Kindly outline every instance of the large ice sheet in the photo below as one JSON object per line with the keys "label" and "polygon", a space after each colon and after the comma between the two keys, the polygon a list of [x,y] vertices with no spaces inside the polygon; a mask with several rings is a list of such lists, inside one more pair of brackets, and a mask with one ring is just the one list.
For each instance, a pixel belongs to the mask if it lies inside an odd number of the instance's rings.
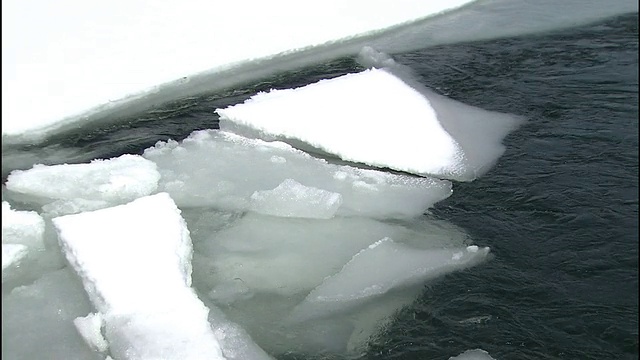
{"label": "large ice sheet", "polygon": [[[344,160],[421,175],[428,175],[459,180],[472,180],[488,170],[504,150],[500,140],[515,128],[516,121],[507,115],[490,112],[459,103],[425,91],[420,91],[387,69],[374,68],[361,72],[321,81],[296,89],[276,90],[258,94],[243,103],[216,110],[220,117],[221,129],[272,139],[290,141],[337,156]],[[376,61],[393,64],[393,59]],[[500,120],[496,126],[492,118]],[[371,58],[380,54],[367,54]]]}
{"label": "large ice sheet", "polygon": [[[209,206],[229,210],[242,210],[251,209],[259,212],[302,217],[330,217],[334,211],[338,215],[358,215],[382,218],[401,218],[414,217],[423,213],[436,202],[446,198],[451,194],[451,183],[446,181],[331,164],[324,160],[315,158],[284,143],[250,139],[227,132],[212,130],[195,132],[181,143],[173,141],[159,143],[154,147],[145,150],[144,157],[155,162],[161,174],[159,190],[169,192],[179,206]],[[288,191],[292,192],[295,188],[304,193],[297,197],[279,196]],[[339,206],[335,209],[338,204],[337,195],[341,198]]]}
{"label": "large ice sheet", "polygon": [[[311,48],[323,44],[357,37],[460,7],[473,0],[451,0],[423,1],[405,0],[373,2],[332,0],[306,3],[303,7],[295,0],[274,0],[267,2],[249,0],[231,1],[210,1],[192,0],[175,3],[167,1],[150,4],[146,2],[118,0],[100,4],[71,0],[58,1],[54,4],[43,0],[18,1],[10,0],[2,3],[3,55],[2,135],[20,135],[26,138],[33,138],[59,126],[61,122],[82,120],[80,115],[101,105],[105,107],[125,98],[158,90],[157,86],[172,82],[188,82],[188,77],[207,71],[215,72],[240,62],[267,58],[277,54]],[[292,29],[298,29],[295,36],[290,36]],[[33,106],[33,99],[38,99],[38,106]]]}
{"label": "large ice sheet", "polygon": [[7,189],[17,194],[21,194],[43,205],[43,210],[51,216],[57,216],[71,214],[125,203],[150,194],[156,190],[160,176],[154,163],[136,155],[125,154],[119,157],[106,160],[97,159],[85,164],[66,164],[49,166],[37,165],[28,170],[17,170],[11,173],[6,182]]}
{"label": "large ice sheet", "polygon": [[208,310],[191,289],[191,263],[192,249],[189,233],[177,207],[166,192],[156,195],[140,198],[128,204],[84,213],[54,218],[53,222],[59,234],[60,243],[69,262],[80,277],[92,303],[103,316],[105,323],[105,337],[109,343],[110,353],[117,358],[138,359],[223,359],[220,347],[207,318]]}

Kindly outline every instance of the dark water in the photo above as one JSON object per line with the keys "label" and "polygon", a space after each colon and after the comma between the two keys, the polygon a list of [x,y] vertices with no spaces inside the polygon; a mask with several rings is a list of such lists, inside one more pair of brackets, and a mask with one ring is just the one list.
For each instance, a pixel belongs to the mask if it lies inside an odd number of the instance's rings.
{"label": "dark water", "polygon": [[[425,84],[450,97],[486,109],[527,116],[529,122],[506,140],[508,150],[493,170],[475,182],[455,184],[454,196],[437,205],[433,213],[466,229],[478,245],[491,246],[495,259],[467,271],[453,274],[427,286],[419,301],[398,313],[394,322],[376,339],[362,359],[444,359],[472,348],[484,348],[496,359],[638,359],[638,18],[636,13],[582,28],[536,36],[433,48],[395,56],[397,61],[411,67]],[[215,128],[218,120],[212,110],[242,101],[258,91],[296,86],[362,69],[353,59],[343,59],[312,68],[289,72],[239,89],[180,101],[109,127],[82,130],[49,140],[41,149],[63,146],[80,149],[91,158],[141,152],[145,148],[167,138],[182,139],[195,129]],[[282,358],[303,358],[290,353]]]}

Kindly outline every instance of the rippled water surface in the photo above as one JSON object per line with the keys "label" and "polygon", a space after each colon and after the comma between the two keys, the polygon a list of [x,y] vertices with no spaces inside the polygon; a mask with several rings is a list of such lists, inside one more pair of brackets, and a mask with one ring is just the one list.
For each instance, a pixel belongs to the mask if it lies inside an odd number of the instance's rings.
{"label": "rippled water surface", "polygon": [[[444,359],[472,348],[484,348],[496,359],[638,359],[638,16],[634,14],[581,28],[537,36],[440,47],[394,56],[398,62],[411,67],[424,84],[457,100],[486,109],[523,115],[529,121],[506,140],[508,150],[491,172],[475,182],[455,184],[454,195],[434,208],[435,214],[464,228],[478,245],[490,246],[495,257],[489,262],[426,285],[419,301],[398,313],[396,319],[375,339],[362,359]],[[23,148],[29,152],[46,154],[56,149],[79,149],[81,154],[67,160],[78,161],[138,152],[160,140],[183,138],[195,129],[214,128],[218,125],[214,109],[242,101],[258,91],[297,86],[362,69],[353,59],[341,59],[324,65],[291,72],[222,93],[178,101],[116,125],[80,131],[52,139],[37,148]],[[283,354],[282,359],[307,358],[294,354]]]}

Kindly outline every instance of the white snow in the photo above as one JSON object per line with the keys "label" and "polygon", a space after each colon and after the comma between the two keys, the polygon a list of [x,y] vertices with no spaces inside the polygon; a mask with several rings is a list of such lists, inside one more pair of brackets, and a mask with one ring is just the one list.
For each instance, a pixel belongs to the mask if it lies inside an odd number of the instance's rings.
{"label": "white snow", "polygon": [[35,165],[29,170],[16,170],[9,175],[6,184],[7,189],[15,193],[26,195],[36,201],[43,204],[43,210],[53,216],[71,214],[125,203],[139,197],[148,195],[156,190],[160,176],[154,163],[136,155],[126,155],[106,160],[96,159],[87,164],[65,164],[49,166],[41,165]]}
{"label": "white snow", "polygon": [[[173,141],[159,143],[154,147],[145,150],[144,157],[155,162],[161,175],[159,190],[168,192],[180,207],[211,206],[228,210],[241,210],[252,209],[264,212],[269,206],[260,204],[260,198],[277,188],[288,179],[292,179],[317,196],[321,194],[339,194],[342,200],[335,214],[367,216],[379,218],[408,218],[420,215],[436,202],[451,195],[451,183],[447,181],[330,164],[325,161],[311,156],[284,143],[249,139],[228,132],[209,130],[195,132],[181,143]],[[330,195],[324,205],[324,211],[314,210],[315,214],[307,212],[307,216],[329,217],[337,203],[334,195]],[[300,202],[281,199],[276,210],[274,202],[272,211],[302,211]],[[310,195],[305,201],[313,205]]]}
{"label": "white snow", "polygon": [[200,359],[204,357],[211,359],[222,358],[220,347],[207,320],[208,311],[191,288],[191,261],[192,251],[189,233],[177,207],[165,192],[156,195],[140,198],[127,204],[100,210],[55,218],[53,222],[59,234],[60,244],[69,262],[81,279],[91,302],[104,318],[106,336],[111,354],[117,358],[138,359]]}

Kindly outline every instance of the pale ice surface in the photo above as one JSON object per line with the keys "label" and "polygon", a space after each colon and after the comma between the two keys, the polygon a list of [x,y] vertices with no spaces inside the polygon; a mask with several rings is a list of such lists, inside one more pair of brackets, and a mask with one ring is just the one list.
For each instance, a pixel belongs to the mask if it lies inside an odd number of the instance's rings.
{"label": "pale ice surface", "polygon": [[4,278],[5,270],[10,268],[12,266],[18,265],[21,260],[27,255],[28,250],[27,246],[20,244],[6,244],[2,243],[2,266],[3,280]]}
{"label": "pale ice surface", "polygon": [[394,74],[402,70],[391,58],[367,47],[360,53],[367,63],[385,66],[385,69],[373,68],[357,73],[318,82],[295,89],[276,90],[257,94],[243,103],[216,110],[220,117],[220,128],[268,139],[301,142],[307,146],[337,156],[343,160],[411,173],[465,181],[472,180],[486,172],[505,150],[500,141],[521,122],[516,117],[487,111],[447,99],[425,89],[418,89]]}
{"label": "pale ice surface", "polygon": [[266,196],[274,197],[277,191],[286,191],[288,178],[307,188],[307,203],[313,195],[323,206],[306,209],[296,200],[280,198],[277,203],[271,202],[271,212],[299,212],[304,211],[308,217],[328,217],[338,203],[334,194],[340,194],[341,202],[334,212],[339,215],[356,215],[383,218],[410,218],[420,215],[435,203],[451,195],[451,183],[444,180],[391,173],[330,164],[325,160],[315,158],[282,142],[269,142],[247,138],[224,131],[207,130],[195,132],[179,144],[175,141],[161,142],[144,152],[144,157],[155,162],[162,177],[158,185],[159,190],[168,192],[180,207],[210,206],[228,210],[241,210],[252,209],[265,213],[270,206],[262,203]]}
{"label": "pale ice surface", "polygon": [[138,359],[200,359],[204,357],[211,359],[223,358],[219,344],[207,319],[209,311],[199,299],[191,287],[191,265],[192,249],[189,233],[177,207],[165,192],[155,195],[139,198],[128,204],[53,219],[63,251],[72,267],[80,277],[92,303],[105,320],[105,336],[109,343],[109,352],[117,358]]}
{"label": "pale ice surface", "polygon": [[48,166],[42,165],[34,165],[30,170],[16,170],[9,175],[5,185],[9,191],[22,195],[35,202],[42,204],[44,212],[53,217],[103,208],[128,202],[140,197],[148,195],[156,190],[160,176],[154,163],[136,155],[125,154],[119,157],[105,160],[97,159],[85,164],[65,164]]}

